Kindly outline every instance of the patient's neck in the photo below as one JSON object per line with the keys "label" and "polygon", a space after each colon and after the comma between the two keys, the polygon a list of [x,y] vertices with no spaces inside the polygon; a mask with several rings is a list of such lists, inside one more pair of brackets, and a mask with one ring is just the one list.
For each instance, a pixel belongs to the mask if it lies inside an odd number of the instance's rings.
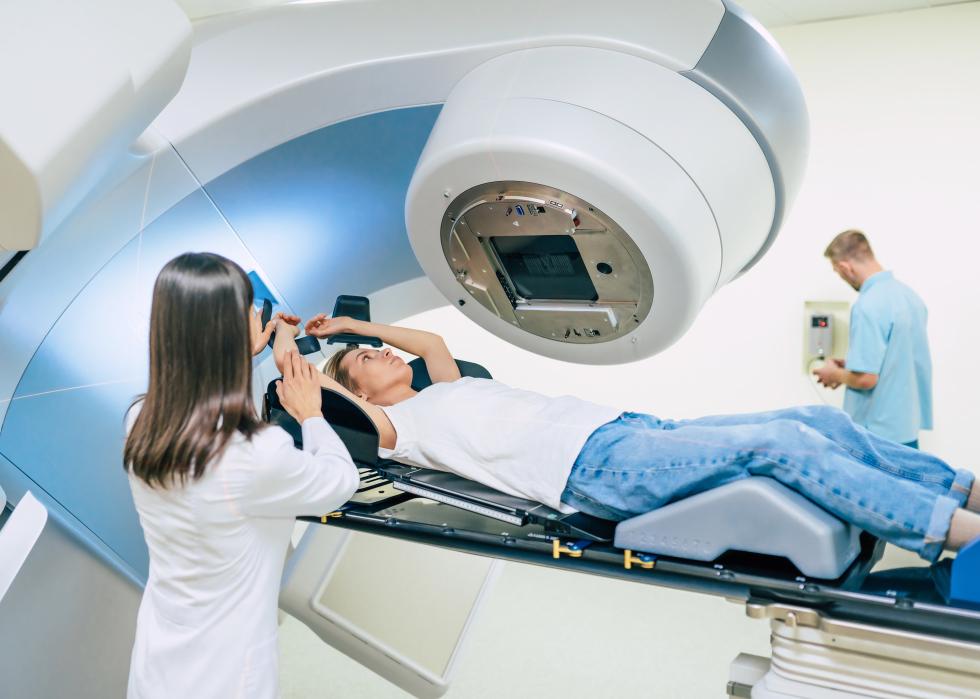
{"label": "patient's neck", "polygon": [[410,385],[400,384],[387,389],[384,393],[372,398],[371,402],[383,407],[396,404],[413,397],[417,395],[417,391],[413,390]]}

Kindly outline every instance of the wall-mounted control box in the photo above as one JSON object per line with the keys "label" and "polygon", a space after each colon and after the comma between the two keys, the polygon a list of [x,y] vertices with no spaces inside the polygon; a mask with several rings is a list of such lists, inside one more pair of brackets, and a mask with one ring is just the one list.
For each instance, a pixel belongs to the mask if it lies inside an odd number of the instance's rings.
{"label": "wall-mounted control box", "polygon": [[808,371],[815,360],[845,357],[847,349],[850,303],[841,301],[806,301],[804,305],[804,352],[803,363],[804,371]]}
{"label": "wall-mounted control box", "polygon": [[808,352],[810,357],[819,357],[823,358],[829,356],[833,350],[834,326],[834,319],[832,315],[826,314],[810,313],[808,323],[809,327],[808,340]]}

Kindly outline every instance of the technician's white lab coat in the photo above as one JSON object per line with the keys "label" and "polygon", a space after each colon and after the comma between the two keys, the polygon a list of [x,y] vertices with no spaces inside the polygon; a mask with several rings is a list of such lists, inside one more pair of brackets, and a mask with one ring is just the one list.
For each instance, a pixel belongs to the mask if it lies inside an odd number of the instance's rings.
{"label": "technician's white lab coat", "polygon": [[152,488],[130,474],[130,485],[150,554],[149,576],[139,611],[127,692],[130,699],[265,698],[278,697],[277,601],[285,557],[296,515],[323,515],[347,501],[358,485],[358,472],[339,438],[322,418],[310,418],[302,424],[304,451],[296,450],[289,435],[279,427],[266,427],[249,441],[237,434],[219,461],[209,465],[203,477],[176,488]]}

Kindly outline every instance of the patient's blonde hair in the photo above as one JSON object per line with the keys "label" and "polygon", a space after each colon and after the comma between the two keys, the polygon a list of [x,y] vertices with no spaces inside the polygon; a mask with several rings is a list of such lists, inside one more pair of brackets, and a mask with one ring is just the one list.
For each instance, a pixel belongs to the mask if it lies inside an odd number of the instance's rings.
{"label": "patient's blonde hair", "polygon": [[328,360],[323,369],[323,373],[332,378],[349,391],[353,393],[357,393],[357,388],[351,377],[347,368],[342,366],[342,362],[345,357],[354,350],[358,349],[358,345],[350,345],[345,348],[334,353]]}

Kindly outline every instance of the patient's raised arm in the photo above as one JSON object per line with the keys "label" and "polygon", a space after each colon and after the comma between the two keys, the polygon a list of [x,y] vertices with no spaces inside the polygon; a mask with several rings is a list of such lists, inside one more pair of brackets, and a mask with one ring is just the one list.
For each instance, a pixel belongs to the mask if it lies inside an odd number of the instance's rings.
{"label": "patient's raised arm", "polygon": [[283,367],[287,352],[292,351],[298,351],[295,339],[299,332],[299,317],[278,313],[273,319],[275,323],[275,337],[273,345],[273,353],[275,363],[280,372],[283,372]]}
{"label": "patient's raised arm", "polygon": [[360,335],[377,337],[387,344],[422,358],[433,382],[444,382],[453,381],[460,378],[459,370],[441,335],[426,331],[357,320],[347,317],[331,318],[321,314],[309,320],[306,325],[306,333],[321,338],[343,333],[351,333]]}

